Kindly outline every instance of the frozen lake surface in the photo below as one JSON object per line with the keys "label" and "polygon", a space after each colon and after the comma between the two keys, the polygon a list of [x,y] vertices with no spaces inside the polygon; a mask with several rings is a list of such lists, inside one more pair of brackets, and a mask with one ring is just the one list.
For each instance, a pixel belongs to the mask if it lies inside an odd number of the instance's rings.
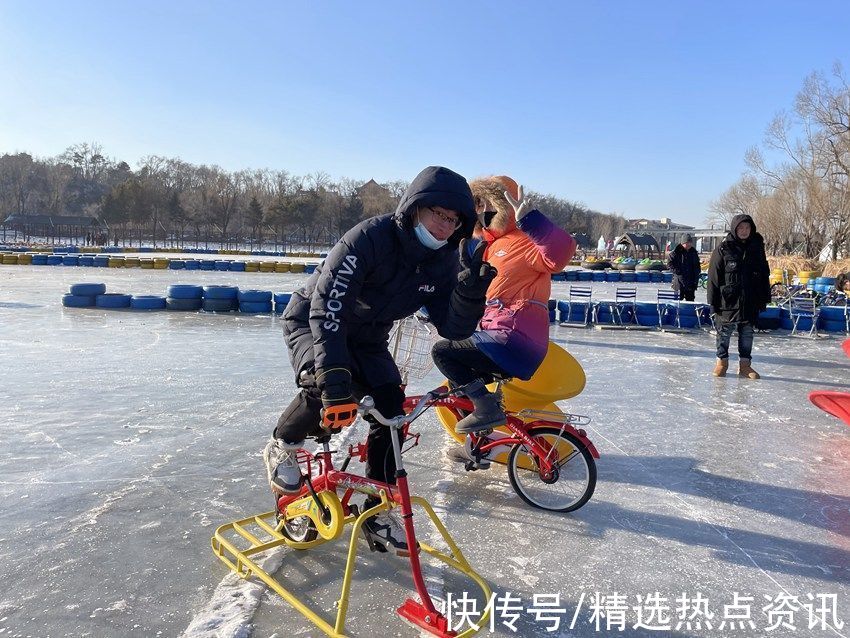
{"label": "frozen lake surface", "polygon": [[[753,363],[763,380],[712,379],[713,337],[704,333],[613,332],[552,327],[551,337],[580,360],[588,376],[585,392],[561,406],[594,419],[587,432],[600,451],[598,484],[591,502],[573,514],[554,514],[528,508],[512,490],[503,467],[467,474],[443,456],[452,444],[433,415],[421,419],[422,444],[406,456],[413,491],[431,500],[469,560],[499,596],[514,595],[522,607],[511,631],[509,615],[497,614],[495,635],[539,636],[550,626],[528,611],[537,595],[558,595],[563,614],[553,636],[660,635],[635,623],[648,620],[647,595],[666,599],[674,636],[850,636],[850,583],[850,429],[817,409],[805,397],[811,389],[849,389],[850,365],[837,338],[819,340],[757,335]],[[0,266],[0,636],[320,636],[313,626],[262,587],[237,580],[213,555],[208,541],[217,525],[272,508],[259,453],[295,386],[276,317],[169,312],[145,313],[62,308],[61,297],[71,284],[86,281],[106,282],[108,291],[163,295],[170,283],[226,283],[281,292],[297,289],[306,276],[291,274]],[[348,628],[359,636],[416,636],[393,612],[411,592],[405,560],[368,553],[363,545],[351,601]],[[267,560],[309,593],[305,597],[330,616],[338,593],[345,546],[339,543],[306,553],[282,550]],[[706,598],[713,628],[677,627],[676,597]],[[432,587],[457,596],[471,586],[435,566],[427,571]],[[809,627],[809,616],[835,595],[837,617],[833,628]],[[801,605],[776,630],[778,599],[795,596]],[[752,624],[730,630],[735,594],[739,605],[749,605]],[[597,631],[591,602],[602,595],[609,612]],[[417,392],[435,387],[441,378],[433,372],[410,389]],[[639,300],[653,301],[655,286],[640,284]],[[565,299],[568,284],[557,283],[552,296]],[[616,626],[616,605],[623,605],[624,630]],[[366,435],[359,425],[345,435],[352,441]],[[594,284],[595,290],[612,292],[616,284]]]}

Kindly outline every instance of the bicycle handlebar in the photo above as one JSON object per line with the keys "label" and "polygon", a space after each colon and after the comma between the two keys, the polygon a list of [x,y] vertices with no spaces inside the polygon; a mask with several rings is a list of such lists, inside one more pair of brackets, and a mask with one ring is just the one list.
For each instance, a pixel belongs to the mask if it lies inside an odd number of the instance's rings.
{"label": "bicycle handlebar", "polygon": [[370,416],[380,424],[388,427],[397,429],[402,427],[404,423],[413,421],[423,413],[430,407],[431,401],[438,396],[434,391],[430,391],[422,396],[414,408],[410,413],[388,418],[384,417],[375,407],[374,399],[370,396],[364,396],[358,406],[358,412],[362,417]]}

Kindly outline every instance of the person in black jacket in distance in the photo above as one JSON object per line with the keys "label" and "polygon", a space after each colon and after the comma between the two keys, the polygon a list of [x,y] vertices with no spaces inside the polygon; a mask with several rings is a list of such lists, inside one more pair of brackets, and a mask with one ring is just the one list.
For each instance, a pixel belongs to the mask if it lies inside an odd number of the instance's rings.
{"label": "person in black jacket in distance", "polygon": [[[299,490],[302,476],[295,457],[306,436],[317,435],[349,425],[356,417],[357,401],[368,393],[374,398],[377,408],[386,418],[403,414],[401,376],[388,348],[388,336],[394,321],[409,316],[424,306],[439,334],[448,339],[465,339],[473,333],[483,313],[487,288],[495,273],[483,259],[483,247],[461,263],[458,252],[471,235],[476,218],[471,192],[465,178],[445,167],[427,167],[413,180],[394,213],[367,219],[346,232],[302,288],[294,293],[283,314],[284,335],[300,392],[285,409],[264,452],[268,481],[274,493],[291,493]],[[395,465],[389,429],[373,422],[367,440],[367,477],[388,483],[395,483]],[[404,554],[407,550],[403,531],[392,510],[369,519],[364,527],[374,541]],[[378,501],[367,500],[366,508]]]}
{"label": "person in black jacket in distance", "polygon": [[686,234],[683,240],[668,256],[667,267],[674,273],[673,287],[678,293],[680,300],[695,301],[695,293],[698,286],[701,269],[699,255],[693,245],[693,239],[690,234]]}
{"label": "person in black jacket in distance", "polygon": [[710,260],[707,299],[715,316],[717,329],[716,344],[717,361],[713,373],[717,377],[725,377],[728,367],[728,350],[732,332],[738,330],[739,376],[754,379],[761,378],[751,365],[754,324],[760,311],[765,308],[770,299],[769,267],[765,253],[763,237],[756,231],[755,224],[749,215],[741,214],[733,217],[728,235],[713,252]]}

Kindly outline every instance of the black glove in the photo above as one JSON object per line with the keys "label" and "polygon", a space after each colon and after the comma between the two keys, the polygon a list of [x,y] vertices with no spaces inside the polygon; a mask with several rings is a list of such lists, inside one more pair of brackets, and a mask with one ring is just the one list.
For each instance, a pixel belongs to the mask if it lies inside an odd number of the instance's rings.
{"label": "black glove", "polygon": [[469,256],[466,248],[468,239],[462,239],[459,247],[460,255],[460,263],[463,268],[458,274],[457,290],[462,296],[472,299],[481,299],[486,298],[486,292],[490,284],[497,274],[497,270],[487,262],[482,259],[488,242],[481,241],[471,256]]}
{"label": "black glove", "polygon": [[322,424],[324,428],[336,429],[348,426],[356,420],[358,406],[351,392],[351,373],[345,368],[333,368],[326,371],[319,371],[316,376],[317,383],[322,392],[321,398],[323,406],[322,415]]}

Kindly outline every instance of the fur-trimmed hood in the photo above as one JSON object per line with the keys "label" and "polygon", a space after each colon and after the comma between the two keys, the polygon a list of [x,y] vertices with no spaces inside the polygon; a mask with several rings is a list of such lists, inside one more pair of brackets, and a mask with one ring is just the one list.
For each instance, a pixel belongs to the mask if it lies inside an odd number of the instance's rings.
{"label": "fur-trimmed hood", "polygon": [[505,191],[509,191],[514,198],[518,199],[518,186],[514,180],[506,176],[492,176],[473,180],[470,185],[477,210],[483,206],[486,212],[496,212],[492,219],[488,219],[487,228],[483,226],[480,214],[476,222],[474,234],[479,237],[483,237],[488,241],[492,241],[516,229],[515,213],[504,195]]}

